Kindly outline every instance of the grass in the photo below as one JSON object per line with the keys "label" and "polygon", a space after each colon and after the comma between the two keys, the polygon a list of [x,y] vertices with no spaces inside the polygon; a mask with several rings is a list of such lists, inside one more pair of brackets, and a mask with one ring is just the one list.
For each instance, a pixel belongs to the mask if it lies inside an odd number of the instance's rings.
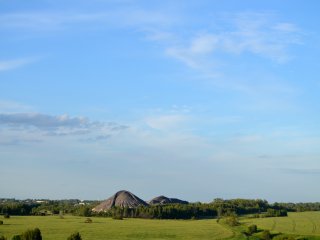
{"label": "grass", "polygon": [[271,230],[273,232],[279,232],[296,235],[320,236],[320,212],[302,212],[300,213],[288,213],[288,217],[268,218],[263,218],[245,219],[241,222],[247,225],[256,224],[258,228]]}
{"label": "grass", "polygon": [[182,239],[186,240],[199,239],[203,240],[228,239],[245,239],[241,233],[246,225],[256,224],[260,229],[269,230],[274,234],[281,233],[298,236],[312,236],[307,239],[320,239],[320,212],[303,212],[301,213],[289,213],[289,217],[269,218],[256,218],[252,219],[244,218],[241,221],[242,225],[237,227],[231,228],[212,219],[206,220],[158,220],[134,219],[114,220],[110,218],[96,218],[92,217],[92,223],[85,223],[86,217],[64,216],[63,220],[58,216],[13,216],[9,219],[3,219],[4,224],[0,226],[0,235],[5,235],[9,240],[14,235],[36,227],[40,228],[44,240],[66,240],[69,235],[78,230],[84,240],[103,240],[108,239],[121,240],[131,239],[129,240],[142,239],[150,240],[171,239]]}
{"label": "grass", "polygon": [[204,239],[202,240],[231,238],[234,234],[231,230],[217,223],[216,220],[157,220],[135,219],[114,220],[109,218],[90,218],[94,221],[91,223],[85,223],[86,218],[82,217],[66,216],[62,219],[57,216],[11,216],[11,219],[4,219],[4,225],[0,225],[0,235],[5,235],[9,240],[14,234],[19,234],[28,229],[38,227],[41,231],[44,240],[66,240],[69,235],[78,230],[84,240],[126,239],[154,239],[152,240],[161,239]]}

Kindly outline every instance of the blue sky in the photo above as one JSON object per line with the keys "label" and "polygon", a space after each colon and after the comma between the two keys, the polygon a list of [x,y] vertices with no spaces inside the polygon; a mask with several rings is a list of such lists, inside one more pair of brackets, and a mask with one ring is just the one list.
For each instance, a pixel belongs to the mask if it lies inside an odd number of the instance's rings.
{"label": "blue sky", "polygon": [[127,189],[147,200],[161,194],[193,201],[210,201],[215,198],[262,198],[271,201],[319,201],[318,184],[320,180],[320,111],[319,100],[320,80],[318,76],[320,47],[319,16],[320,3],[316,1],[253,1],[248,0],[204,1],[136,1],[127,0],[53,1],[0,1],[0,173],[2,177],[0,187],[1,197],[32,198],[60,198],[104,199],[118,190]]}

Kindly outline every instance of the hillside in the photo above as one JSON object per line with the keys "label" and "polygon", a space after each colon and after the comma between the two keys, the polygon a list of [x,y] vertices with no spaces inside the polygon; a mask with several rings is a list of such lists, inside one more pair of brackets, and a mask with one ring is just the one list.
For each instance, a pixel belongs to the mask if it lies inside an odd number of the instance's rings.
{"label": "hillside", "polygon": [[112,208],[113,207],[131,208],[135,208],[142,205],[143,206],[147,206],[148,204],[144,201],[132,193],[128,191],[123,190],[116,193],[112,196],[94,208],[93,207],[92,211],[97,212],[106,211]]}
{"label": "hillside", "polygon": [[182,200],[175,198],[170,198],[163,196],[159,196],[154,198],[148,202],[151,205],[156,205],[173,204],[187,204],[190,202]]}

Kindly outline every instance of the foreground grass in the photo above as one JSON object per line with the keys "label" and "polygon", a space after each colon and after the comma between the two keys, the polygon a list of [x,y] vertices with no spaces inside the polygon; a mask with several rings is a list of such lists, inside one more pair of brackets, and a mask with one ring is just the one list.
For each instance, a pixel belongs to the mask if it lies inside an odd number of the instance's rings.
{"label": "foreground grass", "polygon": [[203,240],[228,239],[246,239],[241,232],[249,225],[256,224],[260,229],[269,230],[274,234],[281,233],[292,235],[298,238],[302,236],[308,236],[308,239],[320,239],[320,212],[304,212],[300,213],[289,213],[289,217],[273,218],[253,218],[255,219],[242,218],[240,226],[232,228],[220,223],[213,219],[207,220],[159,220],[137,219],[114,220],[109,218],[96,218],[92,217],[93,223],[85,223],[86,217],[66,216],[62,219],[57,216],[13,216],[9,219],[3,219],[5,225],[0,225],[0,235],[5,235],[9,240],[14,235],[19,234],[28,229],[40,228],[44,240],[66,240],[69,235],[76,231],[80,232],[84,240],[127,239],[133,240],[137,239],[151,239],[155,240],[159,239],[182,239],[186,240],[199,239]]}
{"label": "foreground grass", "polygon": [[231,238],[235,235],[231,230],[217,223],[216,220],[157,220],[135,219],[115,220],[108,218],[91,218],[94,223],[84,223],[86,218],[82,217],[66,216],[62,220],[57,216],[13,216],[9,219],[3,219],[5,224],[0,226],[0,235],[4,235],[10,239],[14,234],[19,234],[27,229],[36,227],[40,228],[44,240],[66,240],[69,235],[75,231],[79,231],[84,240],[126,239],[175,239],[202,239],[202,240]]}
{"label": "foreground grass", "polygon": [[302,212],[298,213],[288,213],[288,217],[268,218],[263,218],[245,219],[241,221],[243,223],[247,225],[256,224],[259,228],[263,229],[267,229],[273,232],[280,232],[295,235],[315,236],[318,239],[320,239],[320,212]]}

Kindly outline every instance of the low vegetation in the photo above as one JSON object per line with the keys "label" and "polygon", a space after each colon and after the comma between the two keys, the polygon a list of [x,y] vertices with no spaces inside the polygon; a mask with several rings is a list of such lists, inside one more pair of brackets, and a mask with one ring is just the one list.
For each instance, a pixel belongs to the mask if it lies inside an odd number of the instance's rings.
{"label": "low vegetation", "polygon": [[[7,224],[0,228],[0,240],[38,240],[42,239],[55,240],[72,240],[127,239],[189,239],[234,239],[243,240],[247,239],[256,240],[313,240],[320,239],[320,212],[305,212],[301,213],[289,213],[288,217],[250,218],[244,216],[240,217],[233,215],[227,216],[217,219],[210,219],[198,221],[186,220],[163,220],[123,219],[123,221],[115,221],[110,218],[100,218],[94,217],[90,218],[92,220],[91,224],[86,224],[88,218],[66,215],[62,220],[59,215],[53,216],[15,216],[10,218]],[[70,235],[70,230],[75,232]],[[39,226],[36,228],[31,226]],[[32,229],[26,231],[27,228]],[[81,228],[81,236],[79,231]]]}
{"label": "low vegetation", "polygon": [[161,220],[139,219],[125,219],[121,221],[116,221],[111,218],[91,217],[93,222],[90,224],[85,223],[86,217],[82,217],[67,215],[61,220],[57,214],[56,216],[12,216],[6,225],[0,226],[0,235],[6,236],[8,240],[11,240],[14,235],[20,234],[27,229],[38,227],[41,231],[42,236],[44,240],[67,240],[71,233],[75,232],[79,232],[82,240],[126,239],[129,240],[173,239],[177,240],[198,239],[205,240],[226,239],[233,236],[233,232],[227,227],[216,222],[216,219],[202,220],[198,221],[190,220]]}
{"label": "low vegetation", "polygon": [[244,215],[249,215],[253,218],[275,217],[286,216],[288,212],[315,211],[320,211],[320,203],[300,203],[296,204],[290,203],[277,203],[271,204],[264,200],[236,199],[226,200],[220,199],[216,199],[210,203],[169,204],[165,205],[158,205],[142,206],[133,209],[127,208],[113,208],[109,211],[96,213],[91,210],[100,203],[96,201],[88,201],[82,202],[79,200],[54,200],[56,201],[46,200],[39,201],[33,200],[25,200],[21,201],[12,199],[1,200],[0,201],[0,214],[3,214],[5,218],[11,215],[53,215],[58,214],[63,217],[64,214],[71,214],[77,216],[83,216],[87,217],[96,216],[114,217],[117,218],[121,216],[125,218],[131,217],[136,218],[169,219],[190,219],[213,218],[227,216],[231,214]]}
{"label": "low vegetation", "polygon": [[72,234],[66,239],[69,240],[82,240],[81,236],[79,232],[76,232]]}
{"label": "low vegetation", "polygon": [[[0,220],[0,240],[38,240],[43,238],[50,240],[82,239],[86,240],[105,239],[153,239],[241,239],[261,240],[270,239],[274,240],[307,239],[320,239],[320,211],[300,212],[311,208],[319,211],[317,203],[295,204],[270,204],[264,200],[235,199],[231,200],[216,199],[210,203],[195,203],[140,206],[136,208],[127,208],[113,207],[107,211],[98,213],[91,210],[99,202],[81,202],[75,200],[28,202],[21,202],[14,200],[0,201],[0,212],[6,220]],[[202,221],[192,221],[187,219],[198,220]],[[184,221],[175,219],[186,219]]]}

